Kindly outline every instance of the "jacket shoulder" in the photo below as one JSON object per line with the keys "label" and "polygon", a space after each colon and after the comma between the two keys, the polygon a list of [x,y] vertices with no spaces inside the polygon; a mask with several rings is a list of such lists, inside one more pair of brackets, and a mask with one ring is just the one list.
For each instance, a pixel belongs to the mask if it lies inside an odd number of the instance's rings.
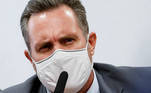
{"label": "jacket shoulder", "polygon": [[99,75],[98,80],[101,76],[102,77],[103,81],[110,87],[117,86],[121,87],[128,91],[130,91],[130,93],[151,93],[148,91],[151,91],[151,79],[150,81],[151,75],[151,67],[133,67],[119,66],[115,66],[107,64],[95,63],[94,66],[95,72],[96,70],[98,77]]}
{"label": "jacket shoulder", "polygon": [[133,75],[138,74],[142,74],[151,75],[150,72],[151,74],[151,67],[135,67],[121,66],[114,66],[109,64],[95,63],[94,64],[94,69],[99,72],[103,74],[107,73],[105,74],[111,73],[115,73],[119,72],[121,75],[121,73],[128,74],[132,74]]}
{"label": "jacket shoulder", "polygon": [[107,64],[95,63],[94,65],[94,69],[100,74],[104,76],[108,76],[113,78],[115,77],[116,79],[116,77],[120,78],[133,80],[133,78],[136,82],[137,79],[142,81],[142,80],[146,81],[144,80],[149,80],[150,82],[151,74],[151,67],[133,67],[119,66],[115,66]]}
{"label": "jacket shoulder", "polygon": [[[36,82],[37,84],[37,76],[35,75],[33,76],[25,81],[25,82],[19,84],[8,88],[3,90],[2,93],[30,93],[30,90],[31,92],[33,88],[33,84],[34,86]],[[0,93],[1,93],[1,92],[0,91]]]}

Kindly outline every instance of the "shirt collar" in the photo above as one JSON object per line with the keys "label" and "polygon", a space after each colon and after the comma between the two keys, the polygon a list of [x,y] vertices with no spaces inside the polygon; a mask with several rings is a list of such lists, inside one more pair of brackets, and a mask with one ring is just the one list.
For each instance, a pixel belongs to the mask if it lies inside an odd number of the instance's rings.
{"label": "shirt collar", "polygon": [[[91,86],[87,92],[88,93],[100,93],[99,88],[98,81],[96,77],[96,74],[93,68],[94,78],[93,82]],[[46,88],[47,92],[48,93],[52,93],[47,89]]]}

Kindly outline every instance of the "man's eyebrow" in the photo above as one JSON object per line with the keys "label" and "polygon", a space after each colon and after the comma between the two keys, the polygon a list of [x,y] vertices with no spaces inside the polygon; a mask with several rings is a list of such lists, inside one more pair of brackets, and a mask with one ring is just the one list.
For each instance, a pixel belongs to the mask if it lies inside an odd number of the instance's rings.
{"label": "man's eyebrow", "polygon": [[[80,38],[76,35],[71,33],[69,34],[67,34],[62,36],[57,40],[61,41],[62,39],[71,38],[78,39]],[[37,51],[38,48],[40,48],[40,46],[44,44],[50,42],[45,40],[41,42],[36,42],[34,47]]]}
{"label": "man's eyebrow", "polygon": [[78,39],[79,37],[77,35],[73,34],[67,34],[59,38],[60,41],[60,39],[69,38],[73,38]]}

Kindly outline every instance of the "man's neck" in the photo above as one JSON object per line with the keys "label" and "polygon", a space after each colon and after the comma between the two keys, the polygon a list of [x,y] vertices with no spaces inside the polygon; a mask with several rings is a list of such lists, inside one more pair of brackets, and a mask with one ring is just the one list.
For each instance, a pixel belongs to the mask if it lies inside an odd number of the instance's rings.
{"label": "man's neck", "polygon": [[86,84],[84,86],[78,93],[86,93],[91,86],[93,82],[94,78],[94,74],[93,70],[92,70],[88,80]]}

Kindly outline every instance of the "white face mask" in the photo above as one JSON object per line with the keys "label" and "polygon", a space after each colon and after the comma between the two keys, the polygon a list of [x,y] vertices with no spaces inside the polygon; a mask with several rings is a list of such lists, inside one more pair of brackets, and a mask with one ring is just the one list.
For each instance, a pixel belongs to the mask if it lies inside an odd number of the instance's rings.
{"label": "white face mask", "polygon": [[61,73],[61,72],[66,71],[68,74],[68,79],[66,84],[64,93],[76,93],[85,85],[88,80],[91,73],[93,67],[93,63],[90,62],[90,59],[88,55],[87,46],[86,48],[74,50],[64,50],[60,49],[55,51],[54,52],[52,55],[47,58],[43,60],[38,62],[34,62],[36,67],[37,73],[37,75],[40,80],[44,86],[52,92],[54,92],[54,90],[56,86],[58,79]]}

